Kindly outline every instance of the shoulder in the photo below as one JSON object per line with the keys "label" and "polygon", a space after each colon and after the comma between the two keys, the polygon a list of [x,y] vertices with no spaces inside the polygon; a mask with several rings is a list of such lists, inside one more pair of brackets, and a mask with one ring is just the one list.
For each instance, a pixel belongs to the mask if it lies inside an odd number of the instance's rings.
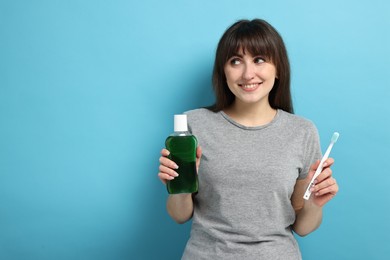
{"label": "shoulder", "polygon": [[211,128],[215,129],[218,128],[218,125],[220,113],[216,113],[206,108],[197,108],[199,109],[190,110],[183,113],[187,115],[187,119],[188,125],[189,127],[192,132],[197,133],[200,131],[206,131],[206,130]]}
{"label": "shoulder", "polygon": [[313,121],[310,120],[299,115],[289,113],[282,110],[280,110],[281,114],[282,121],[292,130],[294,130],[311,133],[317,133],[317,128]]}
{"label": "shoulder", "polygon": [[187,114],[189,116],[206,115],[209,115],[214,114],[216,113],[206,108],[196,108],[198,109],[189,110],[184,112],[184,114]]}
{"label": "shoulder", "polygon": [[216,113],[206,108],[197,108],[199,109],[195,109],[184,112],[184,114],[186,114],[189,122],[195,122],[201,120],[203,121],[211,119],[214,117],[216,117],[218,113]]}

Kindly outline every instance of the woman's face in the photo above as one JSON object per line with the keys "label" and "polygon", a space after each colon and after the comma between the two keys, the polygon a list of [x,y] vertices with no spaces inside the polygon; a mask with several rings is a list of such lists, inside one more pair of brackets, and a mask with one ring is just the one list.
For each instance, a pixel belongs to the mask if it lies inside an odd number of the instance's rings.
{"label": "woman's face", "polygon": [[269,104],[268,98],[269,94],[273,87],[276,76],[276,67],[262,56],[253,56],[249,53],[245,53],[241,50],[238,54],[230,58],[224,66],[224,70],[226,77],[228,87],[235,96],[235,102],[242,102],[248,104],[252,104],[265,102]]}

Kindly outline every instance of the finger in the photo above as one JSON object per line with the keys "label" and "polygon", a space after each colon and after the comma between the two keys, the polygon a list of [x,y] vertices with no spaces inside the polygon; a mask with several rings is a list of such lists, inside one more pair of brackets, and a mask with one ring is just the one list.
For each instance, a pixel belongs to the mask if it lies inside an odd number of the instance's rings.
{"label": "finger", "polygon": [[327,203],[335,196],[337,195],[335,194],[328,193],[320,196],[313,196],[313,198],[317,201],[316,204],[320,207],[324,206]]}
{"label": "finger", "polygon": [[316,162],[311,165],[310,170],[311,171],[315,172],[317,169],[320,163],[320,160],[316,160]]}
{"label": "finger", "polygon": [[315,172],[319,165],[320,161],[321,160],[318,160],[310,166],[309,172],[307,178],[307,179],[311,180],[315,173]]}
{"label": "finger", "polygon": [[173,177],[175,177],[179,176],[179,174],[170,168],[163,165],[160,165],[159,168],[160,172],[163,173],[167,174]]}
{"label": "finger", "polygon": [[329,158],[326,160],[325,161],[323,164],[323,167],[330,167],[332,164],[333,166],[334,160],[333,158]]}
{"label": "finger", "polygon": [[317,195],[321,196],[327,193],[337,193],[338,189],[338,186],[336,180],[332,178],[330,178],[317,185],[315,185],[313,192]]}
{"label": "finger", "polygon": [[165,157],[169,156],[170,153],[169,150],[168,150],[164,148],[164,149],[161,150],[161,155]]}
{"label": "finger", "polygon": [[316,192],[315,191],[315,196],[323,196],[329,194],[335,196],[337,194],[338,190],[338,185],[336,184],[329,186]]}
{"label": "finger", "polygon": [[160,180],[163,184],[166,184],[168,180],[172,180],[175,179],[171,176],[161,172],[160,173],[159,171],[158,176]]}
{"label": "finger", "polygon": [[197,159],[200,159],[202,155],[202,150],[201,146],[198,146],[196,150],[196,155]]}
{"label": "finger", "polygon": [[179,168],[177,164],[173,161],[166,157],[161,156],[159,160],[160,164],[164,165],[165,166],[173,169],[177,169]]}
{"label": "finger", "polygon": [[202,150],[201,146],[198,146],[196,150],[196,168],[197,172],[198,172],[200,164],[200,159],[202,155]]}
{"label": "finger", "polygon": [[[308,175],[308,179],[310,179],[314,176],[315,172],[319,166],[320,162],[320,160],[317,160],[316,162],[311,165]],[[323,168],[329,168],[334,163],[334,159],[333,158],[329,158],[322,164]]]}
{"label": "finger", "polygon": [[320,173],[316,179],[316,183],[319,183],[332,176],[332,169],[330,168],[327,168],[323,169],[321,173]]}

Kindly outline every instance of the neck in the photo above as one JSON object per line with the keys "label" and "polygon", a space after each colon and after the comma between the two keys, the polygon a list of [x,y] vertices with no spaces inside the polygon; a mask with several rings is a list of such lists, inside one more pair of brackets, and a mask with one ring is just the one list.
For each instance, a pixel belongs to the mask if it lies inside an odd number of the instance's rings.
{"label": "neck", "polygon": [[267,124],[271,122],[275,116],[277,111],[271,107],[269,103],[265,103],[253,104],[242,103],[235,101],[231,106],[224,110],[224,112],[237,122],[248,127],[259,126]]}

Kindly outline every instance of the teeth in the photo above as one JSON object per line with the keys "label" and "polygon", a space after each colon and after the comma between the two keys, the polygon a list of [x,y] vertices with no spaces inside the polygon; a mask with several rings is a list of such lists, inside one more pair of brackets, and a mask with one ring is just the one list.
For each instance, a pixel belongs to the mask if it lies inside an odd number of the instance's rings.
{"label": "teeth", "polygon": [[258,86],[258,85],[256,82],[255,84],[251,84],[243,85],[243,88],[246,89],[252,89]]}

